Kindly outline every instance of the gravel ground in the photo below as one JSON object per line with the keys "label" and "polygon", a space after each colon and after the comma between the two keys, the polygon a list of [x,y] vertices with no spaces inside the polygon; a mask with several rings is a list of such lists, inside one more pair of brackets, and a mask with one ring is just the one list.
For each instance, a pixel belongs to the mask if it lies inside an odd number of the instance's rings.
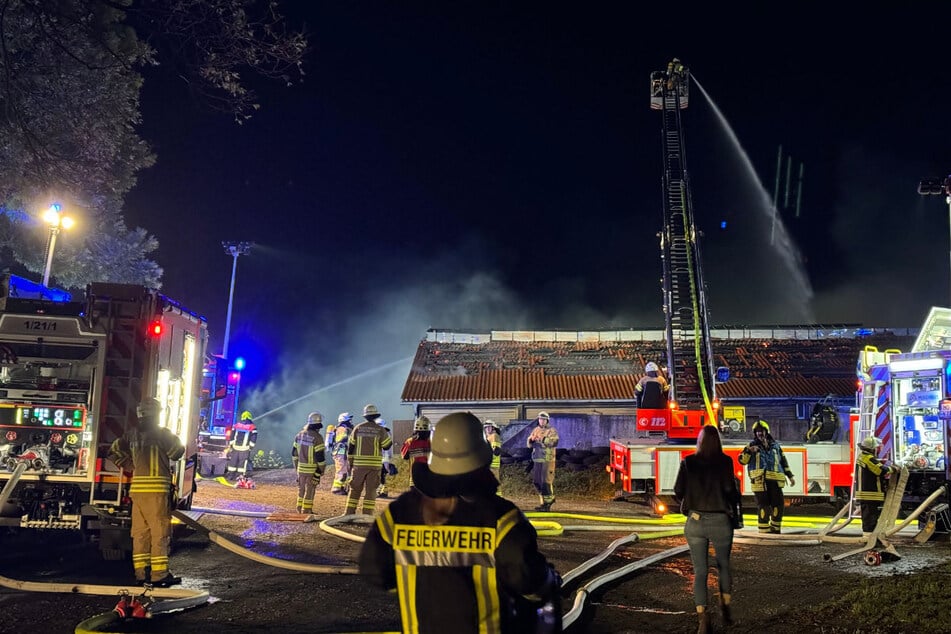
{"label": "gravel ground", "polygon": [[[277,568],[241,557],[209,541],[205,535],[180,529],[171,559],[171,570],[184,577],[184,586],[208,590],[213,600],[200,608],[127,623],[110,631],[200,633],[383,632],[399,628],[398,608],[394,596],[366,586],[356,574],[315,574]],[[846,552],[849,546],[768,546],[738,543],[734,549],[734,613],[737,623],[729,632],[858,632],[845,612],[817,623],[802,607],[821,603],[855,585],[862,577],[923,574],[950,557],[947,543],[916,545],[899,543],[902,561],[873,568],[864,565],[859,556],[828,564],[822,554]],[[690,594],[691,572],[689,560],[684,556],[663,561],[592,594],[592,606],[575,630],[596,633],[647,632],[690,632],[697,627]],[[199,523],[230,541],[255,552],[289,561],[346,569],[355,566],[360,544],[322,531],[317,521],[271,521],[261,518],[203,513]],[[21,535],[3,535],[2,576],[33,581],[108,584],[127,583],[131,576],[129,562],[101,562],[95,549],[57,532],[36,539]],[[0,632],[72,632],[78,622],[114,607],[116,597],[39,593],[0,588]],[[256,474],[257,489],[241,490],[203,481],[195,498],[195,507],[244,512],[289,512],[296,506],[296,487],[291,469]],[[587,560],[633,528],[622,526],[613,531],[566,531],[560,536],[540,537],[540,547],[563,575]],[[641,505],[580,498],[558,499],[556,511],[599,516],[646,517]],[[581,580],[683,543],[682,537],[643,541],[622,549]],[[314,515],[321,520],[342,514],[346,498],[329,494],[329,478],[317,495]],[[579,518],[557,517],[552,519],[565,526],[585,523]],[[536,499],[514,499],[526,511],[537,504]],[[366,533],[364,524],[345,528],[356,536]],[[578,583],[567,587],[566,610]],[[916,626],[918,632],[942,630]]]}

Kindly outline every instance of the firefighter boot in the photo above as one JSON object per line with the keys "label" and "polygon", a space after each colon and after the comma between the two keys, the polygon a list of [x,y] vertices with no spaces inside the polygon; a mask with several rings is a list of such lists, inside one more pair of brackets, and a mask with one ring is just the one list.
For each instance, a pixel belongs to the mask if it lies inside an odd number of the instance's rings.
{"label": "firefighter boot", "polygon": [[706,611],[698,612],[698,625],[697,634],[711,634],[712,630],[709,615]]}
{"label": "firefighter boot", "polygon": [[723,625],[727,627],[732,626],[734,622],[732,616],[731,605],[725,602],[721,595],[720,602],[720,608],[723,624]]}

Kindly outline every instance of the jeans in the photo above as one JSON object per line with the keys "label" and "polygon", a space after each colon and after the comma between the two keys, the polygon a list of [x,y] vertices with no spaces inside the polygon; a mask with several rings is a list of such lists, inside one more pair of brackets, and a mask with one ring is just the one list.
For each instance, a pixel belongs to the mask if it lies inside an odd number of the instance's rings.
{"label": "jeans", "polygon": [[[684,532],[689,548],[695,576],[693,586],[695,606],[707,606],[707,581],[709,573],[708,555],[709,545],[713,545],[718,576],[720,594],[730,594],[732,590],[732,577],[730,565],[730,557],[733,540],[733,530],[730,517],[725,513],[696,513],[692,512],[688,513]],[[695,519],[695,515],[700,515],[699,519]]]}

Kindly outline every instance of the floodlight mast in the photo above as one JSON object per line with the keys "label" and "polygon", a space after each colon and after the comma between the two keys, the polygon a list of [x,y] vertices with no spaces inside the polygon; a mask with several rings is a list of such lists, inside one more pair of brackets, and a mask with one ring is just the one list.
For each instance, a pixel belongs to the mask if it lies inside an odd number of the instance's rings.
{"label": "floodlight mast", "polygon": [[226,254],[231,255],[233,259],[226,323],[222,353],[222,358],[227,361],[230,336],[230,332],[232,315],[236,273],[237,260],[240,255],[247,255],[255,243],[244,241],[240,242],[230,241],[223,241],[222,244]]}
{"label": "floodlight mast", "polygon": [[[921,195],[944,195],[946,203],[949,209],[949,274],[951,274],[951,174],[944,179],[930,178],[920,180],[918,187],[918,193]],[[949,277],[949,283],[951,283],[951,277]],[[951,301],[948,305],[951,306]]]}

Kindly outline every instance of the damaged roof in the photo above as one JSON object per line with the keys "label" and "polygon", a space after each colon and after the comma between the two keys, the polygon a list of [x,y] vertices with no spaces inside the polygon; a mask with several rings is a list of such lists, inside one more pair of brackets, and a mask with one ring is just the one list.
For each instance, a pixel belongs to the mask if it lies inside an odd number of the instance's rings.
{"label": "damaged roof", "polygon": [[[488,333],[464,333],[431,329],[419,346],[401,397],[404,403],[545,401],[633,401],[635,383],[644,375],[644,365],[650,361],[666,366],[666,347],[663,329],[633,331],[495,331]],[[714,329],[712,343],[715,365],[730,369],[730,381],[716,385],[719,399],[792,398],[820,398],[829,395],[848,397],[856,392],[856,364],[860,352],[870,345],[880,350],[911,350],[917,329],[868,329],[855,327],[823,328],[812,327],[796,328],[767,327]]]}

